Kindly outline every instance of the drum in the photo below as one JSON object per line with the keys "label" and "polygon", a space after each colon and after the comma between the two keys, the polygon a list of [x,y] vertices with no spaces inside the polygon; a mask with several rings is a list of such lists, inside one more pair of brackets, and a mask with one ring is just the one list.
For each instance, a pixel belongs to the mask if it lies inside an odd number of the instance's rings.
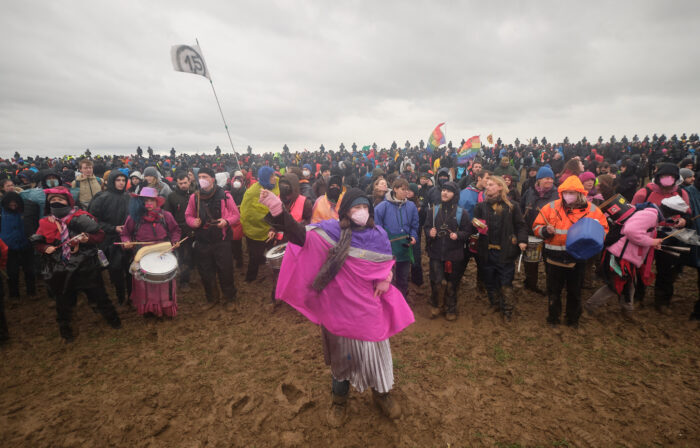
{"label": "drum", "polygon": [[266,252],[265,256],[270,267],[275,270],[280,270],[281,266],[284,255],[286,249],[287,243],[280,245],[276,246]]}
{"label": "drum", "polygon": [[583,217],[571,226],[568,230],[566,241],[566,251],[577,260],[587,260],[602,251],[604,245],[605,231],[602,225],[596,220],[591,218]]}
{"label": "drum", "polygon": [[524,262],[541,262],[542,258],[543,239],[535,236],[528,236],[528,241],[524,256]]}
{"label": "drum", "polygon": [[170,252],[162,253],[152,252],[145,255],[137,262],[133,273],[137,279],[150,283],[158,284],[162,283],[166,283],[174,279],[177,274],[178,263],[175,255]]}
{"label": "drum", "polygon": [[622,195],[618,194],[603,202],[600,206],[600,208],[615,224],[621,224],[636,211],[636,208],[628,203]]}

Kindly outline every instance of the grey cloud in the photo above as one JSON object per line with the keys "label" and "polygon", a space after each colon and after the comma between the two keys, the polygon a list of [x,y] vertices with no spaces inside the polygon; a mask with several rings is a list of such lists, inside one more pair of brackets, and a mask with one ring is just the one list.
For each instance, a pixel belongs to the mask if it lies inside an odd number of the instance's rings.
{"label": "grey cloud", "polygon": [[89,146],[94,152],[132,151],[137,145],[193,151],[229,146],[207,79],[172,71],[169,58],[170,45],[193,42],[199,37],[237,149],[278,150],[286,142],[294,149],[331,147],[339,144],[425,140],[437,122],[447,121],[447,137],[455,142],[475,134],[493,133],[507,140],[545,134],[553,138],[639,133],[697,131],[698,70],[699,12],[698,2],[454,2],[210,2],[31,2],[11,2],[0,18],[0,29],[9,62],[0,72],[0,156],[8,156],[17,149],[29,153],[75,153]]}

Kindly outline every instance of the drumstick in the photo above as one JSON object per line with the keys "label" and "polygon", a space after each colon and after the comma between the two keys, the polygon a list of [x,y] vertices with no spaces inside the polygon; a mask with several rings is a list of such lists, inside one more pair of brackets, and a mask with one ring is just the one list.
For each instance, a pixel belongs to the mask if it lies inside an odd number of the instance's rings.
{"label": "drumstick", "polygon": [[689,247],[672,246],[662,245],[662,248],[666,249],[670,249],[675,251],[684,252],[690,252],[691,248]]}
{"label": "drumstick", "polygon": [[161,256],[167,253],[171,252],[175,249],[176,249],[178,245],[179,245],[190,237],[188,236],[179,241],[174,245],[170,248],[160,253],[159,256]]}
{"label": "drumstick", "polygon": [[198,219],[200,216],[200,192],[199,190],[195,193],[196,195],[196,215]]}
{"label": "drumstick", "polygon": [[404,239],[410,239],[410,236],[406,235],[408,236],[403,236],[388,240],[391,242],[392,242]]}
{"label": "drumstick", "polygon": [[148,245],[156,243],[154,242],[115,242],[114,245],[124,245],[128,244],[137,245]]}
{"label": "drumstick", "polygon": [[542,207],[541,206],[538,210],[538,215],[541,215],[547,226],[551,226],[547,219],[541,212]]}
{"label": "drumstick", "polygon": [[662,237],[662,241],[663,241],[685,230],[686,229],[682,228],[670,234],[663,238]]}

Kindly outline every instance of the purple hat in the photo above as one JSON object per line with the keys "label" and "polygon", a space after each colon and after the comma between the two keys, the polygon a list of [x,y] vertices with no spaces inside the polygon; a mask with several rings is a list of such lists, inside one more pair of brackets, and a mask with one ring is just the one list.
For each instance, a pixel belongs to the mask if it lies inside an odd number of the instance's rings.
{"label": "purple hat", "polygon": [[582,173],[578,176],[580,181],[583,183],[589,180],[595,180],[596,177],[595,174],[589,171],[587,171]]}
{"label": "purple hat", "polygon": [[166,199],[161,196],[159,196],[157,190],[152,187],[145,187],[140,190],[139,194],[132,194],[132,197],[140,197],[145,198],[156,199],[159,209],[164,203]]}

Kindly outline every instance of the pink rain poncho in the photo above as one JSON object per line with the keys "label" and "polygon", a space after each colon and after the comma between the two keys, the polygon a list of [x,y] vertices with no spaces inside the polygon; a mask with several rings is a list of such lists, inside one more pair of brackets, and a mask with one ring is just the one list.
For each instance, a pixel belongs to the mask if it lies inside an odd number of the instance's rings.
{"label": "pink rain poncho", "polygon": [[388,277],[394,264],[388,239],[384,230],[379,227],[354,232],[352,240],[350,253],[335,278],[319,293],[310,287],[327,257],[328,250],[339,240],[340,228],[338,221],[328,220],[308,227],[304,246],[288,243],[281,268],[275,296],[286,302],[316,324],[321,325],[334,335],[366,341],[382,341],[399,332],[415,321],[413,313],[400,292],[393,285],[381,296],[374,297],[375,285]]}

